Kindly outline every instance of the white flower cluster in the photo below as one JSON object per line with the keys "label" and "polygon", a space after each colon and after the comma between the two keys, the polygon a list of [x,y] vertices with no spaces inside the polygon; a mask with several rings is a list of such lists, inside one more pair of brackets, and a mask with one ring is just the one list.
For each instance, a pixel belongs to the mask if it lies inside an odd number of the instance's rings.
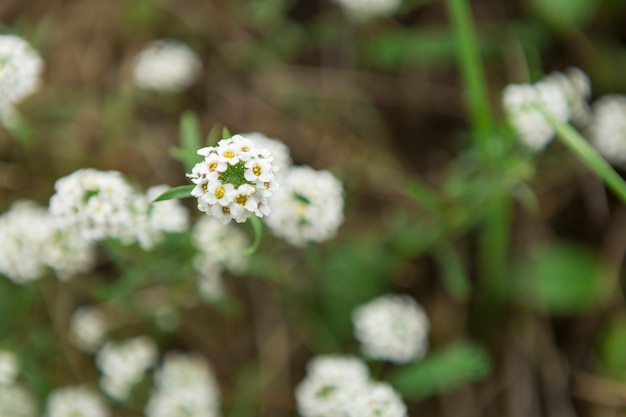
{"label": "white flower cluster", "polygon": [[19,372],[20,368],[19,360],[17,356],[13,351],[2,349],[0,352],[0,386],[5,385],[10,385],[14,383],[16,379]]}
{"label": "white flower cluster", "polygon": [[355,309],[352,316],[356,338],[362,343],[362,351],[365,356],[376,359],[380,359],[398,363],[404,363],[421,358],[427,352],[429,323],[428,318],[419,304],[411,297],[402,295],[386,294],[375,299]]}
{"label": "white flower cluster", "polygon": [[210,364],[200,356],[178,353],[170,353],[166,356],[162,366],[155,375],[155,390],[151,395],[146,407],[146,417],[218,417],[220,413],[219,389]]}
{"label": "white flower cluster", "polygon": [[77,309],[73,314],[70,321],[70,341],[77,347],[83,351],[93,353],[101,346],[110,327],[110,324],[104,312],[97,307],[84,306]]}
{"label": "white flower cluster", "polygon": [[369,371],[366,365],[360,360],[354,357],[333,355],[318,356],[310,361],[307,367],[307,374],[305,378],[298,386],[295,393],[299,414],[303,417],[319,417],[330,416],[353,417],[371,416],[386,417],[405,417],[407,413],[406,407],[399,395],[388,384],[381,382],[374,382],[369,379]]}
{"label": "white flower cluster", "polygon": [[145,196],[135,192],[118,171],[100,171],[93,169],[82,169],[58,180],[55,184],[55,193],[50,200],[50,212],[68,225],[76,225],[86,239],[99,240],[106,238],[115,238],[126,244],[138,242],[143,249],[150,249],[163,238],[163,232],[179,232],[186,229],[188,220],[187,213],[179,202],[174,200],[166,202],[151,204],[151,198],[163,191],[167,186],[158,186],[150,189]]}
{"label": "white flower cluster", "polygon": [[588,133],[590,141],[597,150],[602,155],[610,162],[617,165],[622,165],[626,164],[626,96],[622,95],[613,94],[602,97],[593,104],[593,113],[592,120],[588,128]]}
{"label": "white flower cluster", "polygon": [[284,176],[280,188],[270,201],[271,214],[264,220],[275,235],[283,238],[292,245],[301,247],[310,242],[322,242],[333,238],[343,221],[343,189],[339,180],[327,171],[319,171],[307,166],[291,167]]}
{"label": "white flower cluster", "polygon": [[94,246],[81,236],[76,228],[68,227],[49,214],[47,210],[28,201],[14,203],[9,211],[0,216],[0,273],[17,283],[21,284],[41,278],[45,273],[46,267],[52,269],[60,279],[67,279],[79,273],[88,271],[93,265],[95,258]]}
{"label": "white flower cluster", "polygon": [[22,100],[36,91],[40,82],[40,78],[43,66],[43,62],[38,53],[24,40],[14,35],[0,35],[0,120],[5,126],[10,126],[14,125],[17,119],[17,114],[14,107]]}
{"label": "white flower cluster", "polygon": [[196,53],[185,44],[179,41],[167,39],[153,41],[144,47],[137,57],[134,68],[134,81],[142,89],[176,93],[184,90],[191,86],[198,78],[202,70],[202,64]]}
{"label": "white flower cluster", "polygon": [[251,132],[249,133],[243,133],[242,136],[251,140],[256,147],[268,149],[273,158],[272,164],[278,168],[278,171],[274,174],[280,179],[284,174],[292,165],[292,160],[289,149],[285,143],[277,139],[270,138],[263,134],[258,132]]}
{"label": "white flower cluster", "polygon": [[196,164],[193,168],[191,173],[187,175],[196,186],[190,194],[198,199],[198,209],[216,218],[223,224],[227,224],[233,219],[240,224],[253,214],[259,217],[269,214],[268,199],[278,187],[274,175],[278,168],[273,165],[273,158],[268,149],[256,147],[252,141],[240,135],[236,135],[231,138],[219,141],[217,147],[206,147],[198,150],[198,154],[204,157],[204,161]]}
{"label": "white flower cluster", "polygon": [[94,393],[88,389],[82,386],[71,386],[59,389],[50,393],[47,401],[45,417],[107,417],[110,415],[108,410],[101,399]]}
{"label": "white flower cluster", "polygon": [[512,84],[505,87],[502,97],[504,107],[510,122],[517,133],[519,140],[530,149],[537,151],[543,149],[552,139],[555,133],[554,129],[538,108],[541,108],[558,120],[563,121],[571,120],[574,124],[584,124],[588,118],[589,112],[587,102],[591,92],[590,82],[586,75],[578,69],[573,68],[564,73],[552,73],[540,81],[534,84]]}
{"label": "white flower cluster", "polygon": [[401,0],[335,0],[346,12],[350,18],[356,21],[365,21],[377,16],[387,16],[391,15],[397,11],[401,4]]}
{"label": "white flower cluster", "polygon": [[244,233],[231,225],[222,225],[215,218],[203,216],[197,220],[192,232],[193,242],[198,251],[193,260],[194,267],[197,273],[197,285],[200,296],[205,302],[214,302],[223,296],[224,291],[221,276],[223,269],[235,274],[243,273],[247,265],[247,259],[243,252],[249,245],[248,240]]}
{"label": "white flower cluster", "polygon": [[134,385],[141,381],[147,369],[154,365],[157,359],[158,351],[156,346],[152,339],[145,336],[139,336],[124,342],[108,342],[101,348],[96,357],[96,362],[98,367],[102,373],[100,384],[103,390],[114,399],[119,400],[124,400],[129,397],[130,392]]}
{"label": "white flower cluster", "polygon": [[7,417],[33,417],[37,416],[36,403],[34,396],[28,391],[21,386],[16,384],[12,384],[10,385],[0,385],[0,416]]}

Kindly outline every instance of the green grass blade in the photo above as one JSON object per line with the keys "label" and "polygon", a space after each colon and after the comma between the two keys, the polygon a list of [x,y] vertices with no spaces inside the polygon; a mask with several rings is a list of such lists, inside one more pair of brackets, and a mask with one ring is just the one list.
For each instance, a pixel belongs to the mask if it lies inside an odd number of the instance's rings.
{"label": "green grass blade", "polygon": [[171,188],[158,196],[152,202],[156,202],[163,201],[173,199],[180,199],[185,198],[192,197],[190,193],[195,186],[194,184],[188,184],[190,185],[185,185]]}

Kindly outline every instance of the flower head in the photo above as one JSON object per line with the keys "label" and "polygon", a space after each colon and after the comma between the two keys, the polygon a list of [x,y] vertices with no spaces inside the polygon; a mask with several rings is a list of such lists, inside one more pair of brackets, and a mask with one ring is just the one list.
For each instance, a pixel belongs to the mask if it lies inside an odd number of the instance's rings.
{"label": "flower head", "polygon": [[84,351],[89,352],[95,352],[101,346],[110,327],[111,326],[104,312],[97,307],[84,306],[77,309],[73,314],[70,321],[70,340],[75,346]]}
{"label": "flower head", "polygon": [[7,350],[2,349],[0,352],[0,386],[5,385],[9,385],[14,383],[18,375],[20,366],[18,357],[14,352]]}
{"label": "flower head", "polygon": [[613,94],[602,97],[593,104],[592,110],[593,110],[591,123],[588,127],[589,138],[594,147],[610,162],[617,165],[626,165],[626,96]]}
{"label": "flower head", "polygon": [[12,384],[10,385],[0,385],[0,416],[15,417],[34,417],[38,415],[36,411],[36,400],[32,394],[20,385],[16,384]]}
{"label": "flower head", "polygon": [[197,79],[202,69],[202,64],[195,52],[182,42],[168,39],[154,41],[145,46],[136,59],[134,70],[134,81],[140,88],[168,92],[181,92],[193,84]]}
{"label": "flower head", "polygon": [[96,394],[82,386],[72,386],[55,390],[48,397],[45,417],[108,417],[109,413],[102,401]]}
{"label": "flower head", "polygon": [[317,171],[307,166],[291,168],[285,175],[281,187],[272,198],[270,202],[271,213],[265,221],[275,235],[283,238],[293,245],[302,247],[309,242],[322,242],[333,238],[343,221],[343,189],[339,180],[327,171]]}
{"label": "flower head", "polygon": [[363,354],[370,358],[386,360],[398,363],[404,363],[421,358],[427,352],[429,322],[424,310],[412,297],[388,294],[379,297],[355,309],[352,315],[356,337],[361,343]]}
{"label": "flower head", "polygon": [[268,213],[268,199],[276,188],[274,173],[278,170],[273,164],[273,158],[268,150],[264,148],[257,148],[251,140],[240,135],[236,135],[231,138],[221,140],[216,147],[207,147],[199,150],[198,154],[205,157],[204,161],[196,164],[188,176],[195,185],[191,194],[198,199],[198,209],[214,217],[222,224],[227,224],[233,219],[237,222],[242,223],[252,214],[262,217]]}

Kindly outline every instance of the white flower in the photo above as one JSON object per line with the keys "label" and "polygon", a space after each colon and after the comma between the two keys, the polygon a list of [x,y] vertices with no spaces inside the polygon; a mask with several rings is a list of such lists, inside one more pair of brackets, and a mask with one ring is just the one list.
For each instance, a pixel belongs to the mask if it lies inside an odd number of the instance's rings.
{"label": "white flower", "polygon": [[590,111],[588,103],[591,93],[591,84],[587,75],[582,70],[572,67],[567,69],[565,73],[558,72],[554,72],[545,77],[544,81],[555,84],[560,87],[566,98],[571,112],[570,121],[575,124],[581,126],[585,125],[589,121],[590,115]]}
{"label": "white flower", "polygon": [[83,236],[77,226],[69,226],[63,221],[55,216],[47,215],[47,220],[51,228],[50,236],[43,253],[43,262],[54,271],[59,279],[64,280],[68,280],[76,275],[90,271],[94,266],[96,258],[96,252],[94,243]]}
{"label": "white flower", "polygon": [[343,189],[339,180],[327,171],[318,171],[306,166],[292,168],[284,175],[281,187],[270,200],[271,214],[266,217],[265,221],[275,235],[283,238],[292,245],[301,247],[310,242],[321,242],[333,239],[343,221]]}
{"label": "white flower", "polygon": [[412,297],[392,294],[388,294],[379,297],[355,309],[352,315],[356,338],[361,342],[362,351],[365,356],[376,359],[380,359],[398,363],[406,363],[420,358],[427,352],[429,323],[426,314],[419,304]]}
{"label": "white flower", "polygon": [[396,12],[401,4],[401,0],[335,0],[339,5],[343,7],[349,17],[357,21],[364,21],[372,18],[376,16],[389,16]]}
{"label": "white flower", "polygon": [[98,396],[86,388],[81,386],[71,386],[53,391],[48,397],[45,417],[108,417],[109,413],[102,401]]}
{"label": "white flower", "polygon": [[188,176],[195,185],[191,194],[198,198],[198,209],[214,217],[222,224],[227,224],[233,219],[238,223],[244,222],[252,213],[261,218],[267,213],[268,199],[276,187],[274,175],[278,168],[273,165],[273,159],[268,150],[264,148],[257,148],[252,141],[240,135],[236,135],[231,138],[221,140],[216,147],[208,147],[198,150],[198,154],[205,157],[204,161],[196,164]]}
{"label": "white flower", "polygon": [[202,64],[195,52],[182,42],[168,39],[154,41],[145,46],[136,59],[134,70],[134,81],[141,89],[169,92],[180,92],[191,86],[198,78],[202,70]]}
{"label": "white flower", "polygon": [[9,385],[14,383],[18,375],[20,366],[18,356],[13,352],[8,350],[0,350],[0,386],[5,385]]}
{"label": "white flower", "polygon": [[289,149],[283,142],[277,139],[270,138],[259,132],[242,133],[242,135],[252,141],[256,147],[268,149],[273,158],[272,164],[278,168],[276,175],[281,177],[288,168],[290,168],[292,164],[292,160]]}
{"label": "white flower", "polygon": [[101,345],[110,327],[109,323],[104,312],[100,309],[96,307],[84,306],[76,310],[73,314],[70,323],[70,340],[75,346],[84,351],[94,353]]}
{"label": "white flower", "polygon": [[22,100],[33,93],[38,89],[43,66],[43,62],[38,53],[24,40],[14,35],[0,35],[0,120],[5,125],[10,126],[14,125],[18,117],[14,107]]}
{"label": "white flower", "polygon": [[104,391],[112,397],[118,400],[122,400],[127,398],[133,386],[141,381],[146,370],[154,364],[157,358],[158,351],[152,339],[145,336],[140,336],[124,342],[109,342],[104,345],[98,353],[96,357],[96,362],[102,374],[101,385]]}
{"label": "white flower", "polygon": [[364,363],[355,357],[332,355],[315,357],[307,366],[308,371],[306,376],[297,387],[295,393],[299,414],[303,417],[347,417],[357,398],[367,391],[369,382],[369,371]]}
{"label": "white flower", "polygon": [[626,164],[626,96],[622,95],[611,94],[603,97],[596,101],[593,105],[593,113],[592,120],[588,128],[589,139],[598,152],[602,155],[610,162],[617,165],[622,165]]}
{"label": "white flower", "polygon": [[0,416],[5,417],[34,417],[38,415],[36,411],[36,401],[32,394],[21,386],[16,384],[10,385],[0,385]]}
{"label": "white flower", "polygon": [[146,417],[219,417],[219,389],[210,364],[200,356],[178,353],[169,353],[166,357],[162,366],[155,374],[156,389],[152,394],[146,406]]}
{"label": "white flower", "polygon": [[348,408],[350,417],[407,417],[407,408],[401,398],[389,384],[382,382],[377,382],[369,385],[367,389],[355,397],[355,402]]}

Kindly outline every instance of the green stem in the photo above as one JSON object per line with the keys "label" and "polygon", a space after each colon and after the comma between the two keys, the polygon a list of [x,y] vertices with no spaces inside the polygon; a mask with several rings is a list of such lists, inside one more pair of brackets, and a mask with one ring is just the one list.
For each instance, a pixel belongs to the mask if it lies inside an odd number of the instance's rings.
{"label": "green stem", "polygon": [[481,249],[480,253],[481,275],[484,278],[486,295],[498,299],[502,299],[505,294],[505,279],[508,266],[508,262],[510,211],[510,198],[506,195],[498,195],[492,200],[487,208],[486,215],[486,221],[480,237],[480,243]]}
{"label": "green stem", "polygon": [[492,131],[492,119],[478,44],[476,32],[468,2],[464,0],[446,0],[455,33],[457,47],[458,59],[464,86],[465,96],[471,117],[477,147],[485,153]]}
{"label": "green stem", "polygon": [[255,253],[259,246],[261,241],[263,226],[261,220],[255,215],[253,215],[248,219],[251,224],[253,228],[254,234],[254,240],[251,246],[245,250],[245,255],[251,255]]}

